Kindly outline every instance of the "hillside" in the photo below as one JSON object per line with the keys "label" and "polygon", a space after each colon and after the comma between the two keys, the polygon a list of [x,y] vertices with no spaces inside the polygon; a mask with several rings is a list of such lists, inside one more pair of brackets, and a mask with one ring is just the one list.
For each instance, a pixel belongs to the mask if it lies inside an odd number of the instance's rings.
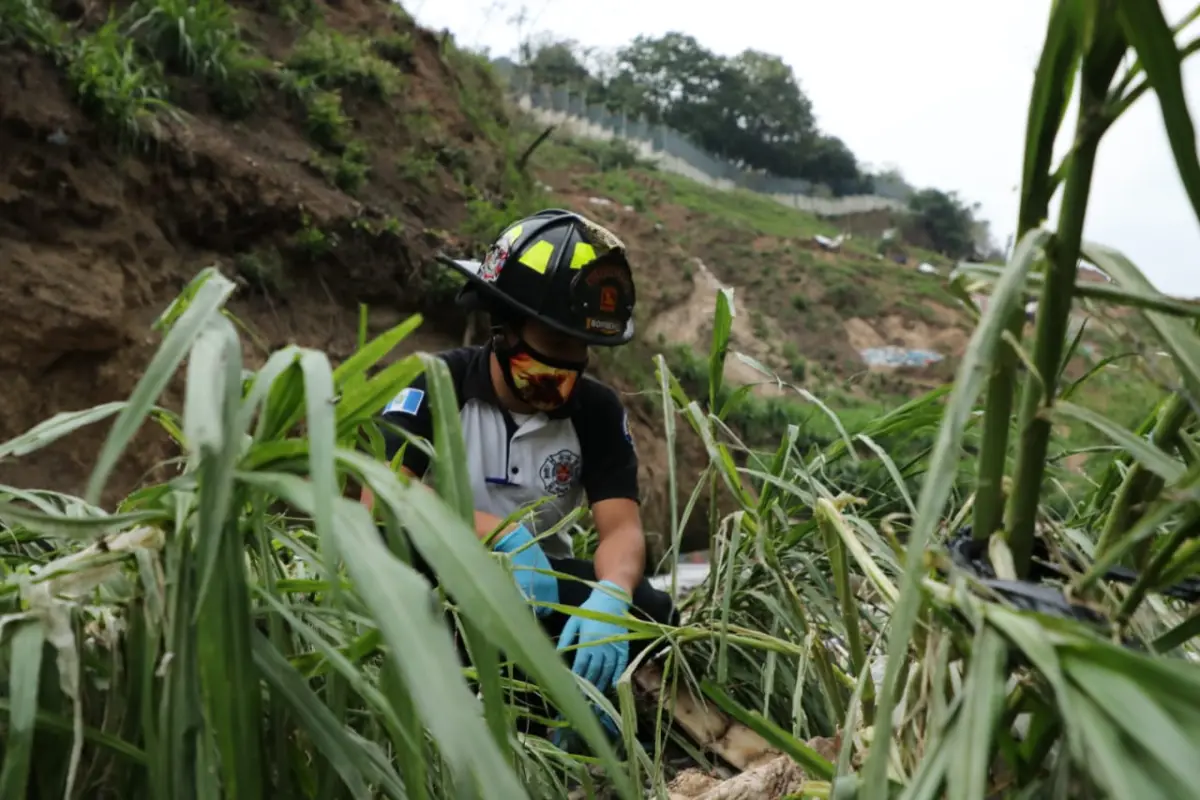
{"label": "hillside", "polygon": [[[909,246],[905,265],[881,256],[878,240],[853,234],[833,253],[812,238],[839,236],[839,227],[746,192],[723,193],[636,165],[614,148],[554,139],[534,152],[529,176],[517,169],[519,157],[541,132],[513,114],[486,62],[413,23],[399,6],[383,2],[182,4],[152,0],[114,7],[0,0],[0,23],[9,38],[0,45],[0,253],[9,277],[0,291],[6,394],[0,409],[0,437],[7,439],[55,413],[126,398],[155,348],[154,319],[192,276],[213,263],[244,283],[232,310],[262,346],[246,354],[251,363],[287,341],[321,348],[340,360],[355,348],[360,303],[368,303],[374,330],[420,310],[427,321],[405,347],[432,350],[460,343],[466,322],[446,301],[455,285],[431,264],[435,248],[473,255],[510,216],[552,205],[569,206],[612,224],[633,248],[639,283],[639,339],[623,353],[600,353],[600,373],[627,393],[642,456],[648,529],[664,531],[666,450],[655,402],[644,393],[654,385],[652,355],[663,351],[689,388],[703,383],[713,297],[718,284],[736,290],[734,346],[835,407],[849,427],[946,380],[965,344],[969,319],[945,288],[946,262]],[[0,464],[0,482],[79,491],[106,430],[97,427],[12,466]],[[767,386],[731,420],[750,444],[773,439],[787,422],[802,423],[807,441],[829,441],[836,429],[817,409]],[[173,453],[164,437],[148,432],[110,487],[109,499],[122,496]],[[860,351],[886,346],[936,351],[946,359],[927,367],[866,367]],[[693,474],[706,462],[695,440],[682,439],[679,462]],[[763,379],[753,368],[731,358],[728,377],[739,384]],[[916,271],[922,261],[938,266],[941,276]]]}
{"label": "hillside", "polygon": [[[414,25],[398,6],[382,2],[202,4],[186,15],[187,4],[137,2],[109,20],[106,5],[6,2],[0,5],[0,27],[18,34],[0,49],[0,256],[8,276],[0,293],[6,392],[0,415],[0,436],[9,437],[54,413],[126,397],[155,347],[150,324],[188,280],[210,263],[244,280],[233,311],[251,327],[263,350],[292,340],[345,358],[354,348],[358,302],[371,303],[373,325],[384,326],[401,314],[434,310],[413,346],[435,348],[454,342],[461,324],[442,302],[430,257],[435,246],[458,246],[463,231],[493,229],[499,219],[487,204],[521,195],[505,110],[490,76],[477,60]],[[71,490],[84,478],[104,430],[97,428],[54,451],[0,470],[0,480]],[[126,492],[169,451],[147,431],[147,439],[111,488],[113,498]]]}
{"label": "hillside", "polygon": [[[614,224],[629,238],[643,265],[641,277],[649,300],[644,309],[648,339],[656,347],[664,340],[707,348],[707,333],[692,322],[679,325],[693,298],[711,314],[712,281],[734,289],[742,312],[734,345],[789,378],[823,390],[844,389],[862,399],[868,395],[879,401],[908,396],[938,378],[943,370],[878,370],[874,381],[864,379],[863,349],[893,346],[911,350],[932,350],[954,359],[964,346],[968,320],[944,287],[948,261],[916,247],[898,247],[889,255],[899,255],[906,263],[882,257],[875,237],[849,235],[835,251],[822,246],[814,237],[834,239],[847,233],[839,226],[749,192],[720,192],[680,177],[635,166],[610,168],[601,150],[610,146],[569,142],[535,157],[541,179],[556,199]],[[919,272],[918,265],[927,261],[940,267],[941,276]]]}

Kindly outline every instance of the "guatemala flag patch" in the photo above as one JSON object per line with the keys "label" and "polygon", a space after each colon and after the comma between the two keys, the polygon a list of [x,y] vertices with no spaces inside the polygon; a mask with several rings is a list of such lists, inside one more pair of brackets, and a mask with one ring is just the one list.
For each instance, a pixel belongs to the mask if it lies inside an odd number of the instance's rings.
{"label": "guatemala flag patch", "polygon": [[384,414],[398,412],[415,416],[420,408],[425,395],[423,390],[410,387],[401,391],[388,405],[384,410]]}

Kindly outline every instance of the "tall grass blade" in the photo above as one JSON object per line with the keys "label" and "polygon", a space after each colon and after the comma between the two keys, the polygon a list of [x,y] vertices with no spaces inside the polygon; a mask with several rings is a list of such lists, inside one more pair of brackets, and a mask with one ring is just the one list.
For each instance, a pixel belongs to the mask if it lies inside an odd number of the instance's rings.
{"label": "tall grass blade", "polygon": [[198,490],[195,541],[201,579],[194,605],[197,662],[205,713],[219,758],[222,789],[229,798],[258,798],[263,790],[261,743],[260,677],[253,661],[250,638],[253,615],[245,576],[244,547],[236,516],[229,515],[234,493],[234,467],[241,451],[243,432],[237,428],[242,397],[241,345],[233,324],[224,317],[216,314],[191,350],[183,426],[189,447],[198,459]]}
{"label": "tall grass blade", "polygon": [[272,691],[284,699],[291,714],[297,719],[318,750],[355,798],[373,797],[366,787],[370,784],[382,785],[388,797],[405,798],[404,787],[397,775],[377,769],[365,756],[365,752],[348,735],[346,730],[295,669],[262,635],[256,633],[252,640],[253,654],[255,665]]}
{"label": "tall grass blade", "polygon": [[1197,154],[1195,131],[1188,108],[1182,78],[1182,58],[1174,40],[1174,35],[1157,0],[1116,0],[1117,17],[1125,36],[1134,49],[1158,98],[1164,126],[1175,158],[1178,174],[1196,214],[1200,219],[1200,158]]}
{"label": "tall grass blade", "polygon": [[1041,228],[1024,235],[1014,250],[1007,273],[996,286],[987,310],[968,344],[960,364],[940,429],[928,472],[918,499],[918,514],[906,550],[905,566],[898,600],[894,607],[888,639],[887,658],[883,686],[877,701],[874,741],[878,744],[871,749],[864,766],[864,790],[870,796],[885,796],[887,789],[887,764],[892,727],[892,719],[899,679],[923,597],[920,579],[927,543],[933,535],[950,492],[963,433],[975,403],[995,359],[1007,322],[1020,298],[1022,285],[1049,233]]}
{"label": "tall grass blade", "polygon": [[709,408],[714,414],[719,410],[717,402],[723,383],[725,362],[728,354],[729,341],[732,333],[732,324],[734,313],[732,293],[727,289],[722,288],[717,293],[717,299],[713,323],[713,330],[709,364]]}
{"label": "tall grass blade", "polygon": [[[1082,54],[1078,0],[1053,0],[1027,114],[1021,190],[1016,234],[1020,239],[1046,221],[1055,184],[1048,172],[1052,161],[1054,144],[1062,125]],[[975,537],[986,537],[1000,526],[1003,514],[1002,484],[1007,461],[1010,422],[1013,408],[1017,354],[1012,348],[1002,348],[988,381],[984,427],[977,467],[977,479],[973,526]],[[1019,342],[1024,320],[1021,310],[1014,308],[1005,322],[1008,332]]]}
{"label": "tall grass blade", "polygon": [[85,492],[85,500],[90,503],[97,503],[108,479],[125,449],[136,433],[156,400],[165,388],[195,341],[220,310],[236,285],[218,273],[207,273],[194,298],[171,327],[162,344],[143,374],[127,404],[118,415],[99,453]]}
{"label": "tall grass blade", "polygon": [[[17,629],[10,639],[10,665],[7,681],[8,706],[4,745],[3,767],[0,771],[0,798],[22,798],[27,796],[27,783],[30,770],[36,727],[42,658],[46,641],[44,625],[37,619],[7,621]],[[0,619],[0,631],[5,621]]]}
{"label": "tall grass blade", "polygon": [[[467,468],[468,459],[453,381],[447,365],[440,358],[427,354],[419,354],[427,379],[427,397],[433,422],[433,434],[437,456],[434,478],[439,495],[464,523],[473,525],[474,499]],[[475,623],[468,617],[463,622],[472,659],[476,667],[486,717],[497,746],[507,755],[507,715],[501,683],[499,658],[496,649],[478,629]]]}
{"label": "tall grass blade", "polygon": [[1129,454],[1151,472],[1172,483],[1182,478],[1185,472],[1185,466],[1151,443],[1096,412],[1069,402],[1058,401],[1052,412],[1053,416],[1084,423],[1102,433]]}
{"label": "tall grass blade", "polygon": [[81,429],[118,413],[126,406],[126,401],[116,401],[77,411],[58,413],[18,436],[0,445],[0,460],[12,457],[21,457],[41,449]]}
{"label": "tall grass blade", "polygon": [[[431,587],[417,572],[394,557],[383,542],[365,506],[338,496],[334,501],[334,522],[342,543],[339,548],[359,596],[369,608],[387,643],[389,660],[403,678],[423,721],[429,728],[455,774],[455,779],[469,784],[472,777],[480,789],[484,787],[503,796],[521,797],[521,786],[484,725],[462,676],[449,633],[433,613]],[[278,473],[240,473],[240,480],[264,490],[311,514],[315,505],[312,485],[294,476]],[[378,498],[385,499],[387,484],[400,485],[386,466],[365,458],[386,472],[386,479],[369,483]],[[412,486],[420,494],[407,498],[412,507],[441,505],[437,499]],[[446,537],[453,535],[453,525],[426,528],[433,536]],[[459,597],[459,587],[447,581],[447,589]],[[507,585],[516,593],[516,586],[509,580]],[[470,535],[461,521],[454,522]],[[472,537],[476,550],[486,558]]]}
{"label": "tall grass blade", "polygon": [[536,621],[510,575],[479,544],[473,530],[441,502],[416,485],[406,486],[396,479],[387,466],[357,452],[341,450],[340,459],[369,485],[380,503],[386,506],[404,525],[419,552],[431,566],[460,609],[496,645],[539,682],[547,696],[562,710],[565,720],[582,736],[607,770],[621,796],[631,798],[637,796],[616,759],[590,706],[580,693],[575,680]]}
{"label": "tall grass blade", "polygon": [[[1200,398],[1200,335],[1184,320],[1154,312],[1146,311],[1142,315],[1154,329],[1180,371],[1183,382],[1192,398]],[[1102,245],[1085,242],[1082,248],[1084,255],[1113,278],[1120,285],[1148,294],[1158,292],[1139,269],[1120,252]]]}
{"label": "tall grass blade", "polygon": [[972,646],[971,661],[964,690],[962,712],[954,728],[960,729],[954,739],[957,746],[957,755],[950,768],[948,776],[948,792],[951,797],[983,797],[987,795],[987,784],[991,763],[993,736],[1002,710],[1004,697],[1004,664],[1007,654],[1007,646],[1003,639],[995,630],[982,625],[978,630]]}

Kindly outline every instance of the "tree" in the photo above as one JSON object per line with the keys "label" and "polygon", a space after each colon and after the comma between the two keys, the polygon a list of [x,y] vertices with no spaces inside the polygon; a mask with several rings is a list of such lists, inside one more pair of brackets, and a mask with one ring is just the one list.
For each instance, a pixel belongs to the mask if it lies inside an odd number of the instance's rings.
{"label": "tree", "polygon": [[597,60],[592,50],[582,47],[576,40],[555,38],[547,35],[543,35],[526,40],[520,47],[520,59],[522,66],[529,70],[536,83],[558,86],[565,85],[584,92],[594,101],[602,101],[607,93],[603,79],[588,62]]}
{"label": "tree", "polygon": [[873,184],[870,176],[862,173],[853,153],[840,138],[818,134],[801,148],[798,175],[813,182],[827,185],[838,195],[869,193]]}
{"label": "tree", "polygon": [[627,111],[643,114],[652,121],[667,124],[698,139],[708,139],[712,131],[721,126],[712,119],[712,114],[718,111],[722,93],[734,76],[725,60],[700,45],[694,37],[678,33],[670,33],[658,38],[639,36],[628,46],[618,51],[616,61],[616,73],[610,82],[611,95],[625,105]]}
{"label": "tree", "polygon": [[538,82],[556,86],[566,84],[582,84],[592,79],[592,75],[582,61],[579,44],[573,40],[556,40],[543,37],[540,41],[528,40],[521,45],[520,52],[522,65],[529,69]]}
{"label": "tree", "polygon": [[925,238],[934,249],[952,258],[970,258],[974,252],[975,221],[971,210],[959,200],[956,193],[946,193],[930,187],[914,193],[909,201],[909,211],[911,215],[911,223],[917,234]]}
{"label": "tree", "polygon": [[897,167],[889,165],[871,174],[872,183],[875,190],[886,192],[888,196],[896,196],[906,199],[912,196],[916,190],[905,178],[902,173]]}
{"label": "tree", "polygon": [[811,103],[801,90],[793,71],[780,57],[748,49],[730,61],[730,66],[736,77],[729,87],[728,99],[735,124],[741,134],[737,154],[744,163],[782,176],[803,177],[807,153],[819,139]]}

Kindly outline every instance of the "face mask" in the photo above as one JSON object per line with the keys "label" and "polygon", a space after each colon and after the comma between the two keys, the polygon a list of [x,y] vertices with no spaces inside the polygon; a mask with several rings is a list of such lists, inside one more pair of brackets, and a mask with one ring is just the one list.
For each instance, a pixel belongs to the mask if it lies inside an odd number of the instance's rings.
{"label": "face mask", "polygon": [[539,353],[523,341],[510,346],[497,339],[496,350],[506,384],[518,399],[539,411],[554,411],[568,402],[587,364],[586,358],[581,361],[554,359]]}

